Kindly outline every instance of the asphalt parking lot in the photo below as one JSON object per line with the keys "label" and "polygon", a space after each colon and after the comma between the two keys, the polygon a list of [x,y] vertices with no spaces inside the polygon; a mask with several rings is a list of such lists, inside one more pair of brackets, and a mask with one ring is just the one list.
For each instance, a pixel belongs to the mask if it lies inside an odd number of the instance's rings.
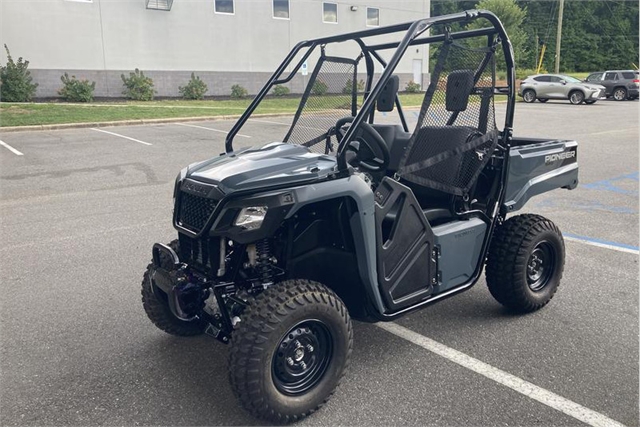
{"label": "asphalt parking lot", "polygon": [[[174,239],[171,223],[173,179],[183,166],[222,153],[230,120],[190,123],[11,133],[0,133],[0,139],[15,151],[0,146],[0,281],[2,288],[0,295],[0,425],[259,425],[238,406],[227,383],[227,348],[209,337],[177,338],[162,333],[147,320],[140,302],[140,282],[154,242]],[[564,278],[555,299],[544,309],[526,316],[512,316],[491,298],[483,278],[472,290],[401,319],[394,324],[441,344],[446,351],[440,354],[374,325],[356,323],[351,369],[330,403],[300,425],[400,425],[547,426],[584,425],[638,425],[638,102],[599,102],[591,106],[552,102],[516,105],[515,135],[575,139],[579,142],[580,186],[574,191],[559,190],[534,198],[525,208],[554,220],[566,236],[567,257]],[[242,146],[266,142],[284,133],[280,117],[250,122],[235,141]],[[507,387],[493,376],[481,375],[473,366],[499,370],[521,381],[517,387]],[[460,352],[471,365],[455,362]]]}

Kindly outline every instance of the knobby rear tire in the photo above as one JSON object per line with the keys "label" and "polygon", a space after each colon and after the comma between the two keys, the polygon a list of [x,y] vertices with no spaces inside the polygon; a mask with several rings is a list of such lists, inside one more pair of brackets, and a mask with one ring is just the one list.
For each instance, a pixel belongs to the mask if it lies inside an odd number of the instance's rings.
{"label": "knobby rear tire", "polygon": [[[555,295],[561,280],[564,266],[565,250],[564,243],[561,232],[553,222],[539,215],[523,214],[509,219],[495,230],[489,251],[486,266],[486,279],[489,290],[492,295],[499,303],[516,312],[530,312],[538,310],[547,304]],[[548,269],[544,284],[531,283],[530,269],[535,250],[543,246],[549,254],[547,262]]]}

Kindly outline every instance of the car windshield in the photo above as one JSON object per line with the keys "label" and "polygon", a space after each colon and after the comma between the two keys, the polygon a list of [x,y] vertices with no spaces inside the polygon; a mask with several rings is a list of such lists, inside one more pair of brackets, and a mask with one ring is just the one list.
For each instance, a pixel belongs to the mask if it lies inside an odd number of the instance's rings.
{"label": "car windshield", "polygon": [[568,82],[573,83],[578,83],[582,81],[580,80],[570,76],[562,76],[563,79]]}

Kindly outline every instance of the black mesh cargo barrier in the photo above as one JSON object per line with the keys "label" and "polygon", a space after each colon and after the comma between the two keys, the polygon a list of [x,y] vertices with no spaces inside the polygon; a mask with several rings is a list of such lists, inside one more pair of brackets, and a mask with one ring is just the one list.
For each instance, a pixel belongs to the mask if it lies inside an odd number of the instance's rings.
{"label": "black mesh cargo barrier", "polygon": [[479,174],[488,161],[497,143],[498,132],[496,128],[494,104],[495,70],[494,50],[490,48],[472,48],[445,41],[439,48],[438,60],[431,76],[431,81],[425,95],[417,125],[400,164],[398,174],[407,181],[447,193],[462,196],[466,195],[475,182]]}
{"label": "black mesh cargo barrier", "polygon": [[308,146],[312,152],[324,154],[335,154],[338,143],[336,136],[332,129],[339,119],[348,116],[355,116],[357,112],[357,61],[345,58],[322,56],[311,75],[290,129],[284,139],[284,142]]}
{"label": "black mesh cargo barrier", "polygon": [[180,203],[178,219],[178,223],[179,225],[197,233],[205,226],[207,221],[213,212],[217,204],[216,200],[196,196],[185,192],[181,192],[180,197]]}

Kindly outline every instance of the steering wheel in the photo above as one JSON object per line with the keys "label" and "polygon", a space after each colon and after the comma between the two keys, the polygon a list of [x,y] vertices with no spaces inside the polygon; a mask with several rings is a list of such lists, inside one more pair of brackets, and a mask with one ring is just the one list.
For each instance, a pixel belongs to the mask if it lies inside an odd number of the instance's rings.
{"label": "steering wheel", "polygon": [[[345,155],[347,150],[355,154],[355,161],[358,168],[371,172],[378,172],[383,171],[388,167],[390,159],[389,150],[383,138],[370,124],[363,121],[361,122],[353,140],[349,144],[346,148]],[[353,122],[354,118],[350,116],[339,119],[336,123],[335,128],[335,132],[340,142],[343,138],[342,128],[345,124]]]}

